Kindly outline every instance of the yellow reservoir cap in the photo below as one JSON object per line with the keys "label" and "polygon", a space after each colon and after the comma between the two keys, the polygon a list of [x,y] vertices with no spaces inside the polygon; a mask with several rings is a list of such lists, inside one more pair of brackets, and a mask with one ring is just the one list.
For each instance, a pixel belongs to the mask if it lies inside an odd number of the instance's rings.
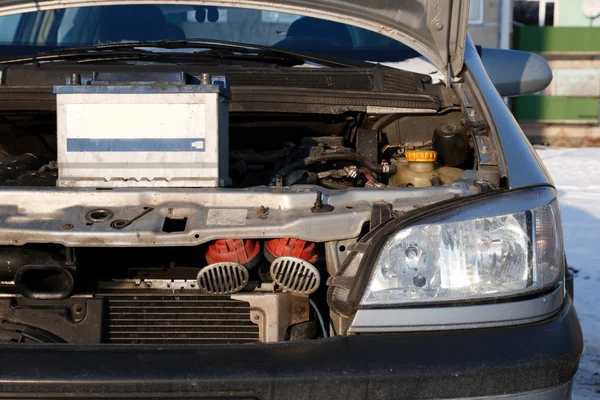
{"label": "yellow reservoir cap", "polygon": [[437,157],[437,152],[432,150],[407,150],[405,153],[405,157],[408,162],[435,162]]}

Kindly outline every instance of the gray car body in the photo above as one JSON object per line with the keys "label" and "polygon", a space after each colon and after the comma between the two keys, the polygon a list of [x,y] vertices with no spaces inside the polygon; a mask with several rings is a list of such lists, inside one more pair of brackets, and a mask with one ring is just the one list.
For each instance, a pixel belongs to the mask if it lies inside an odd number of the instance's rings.
{"label": "gray car body", "polygon": [[[361,225],[368,220],[372,201],[385,200],[393,204],[396,210],[405,211],[414,207],[431,204],[457,196],[467,196],[473,192],[468,182],[478,178],[466,175],[454,184],[409,191],[400,188],[381,190],[375,189],[349,190],[338,192],[325,190],[326,200],[337,209],[325,217],[315,215],[310,212],[318,187],[302,186],[274,190],[264,187],[241,189],[208,188],[196,189],[126,189],[108,192],[85,189],[57,188],[0,188],[0,217],[4,222],[0,227],[0,244],[59,243],[69,246],[93,245],[98,246],[192,246],[214,239],[239,235],[267,238],[286,236],[321,242],[351,239],[359,235]],[[473,105],[488,123],[497,164],[510,189],[553,185],[549,175],[516,121],[491,81],[472,41],[468,39],[465,54],[466,68],[458,79],[473,99]],[[143,207],[152,207],[154,211],[136,222],[136,232],[116,231],[106,224],[85,225],[85,211],[94,208],[111,208],[116,218],[129,220],[137,215]],[[176,234],[161,233],[162,220],[172,211],[187,216],[190,230]],[[244,213],[244,224],[206,223],[210,214],[233,208],[237,214]],[[271,209],[268,219],[260,218],[256,212],[262,205]],[[63,225],[73,225],[75,229],[63,230]]]}
{"label": "gray car body", "polygon": [[465,63],[467,67],[465,78],[471,82],[471,91],[478,101],[494,135],[498,139],[497,148],[501,154],[500,161],[501,172],[507,179],[509,188],[515,189],[526,187],[552,185],[552,181],[548,172],[501,96],[489,77],[473,42],[469,36],[465,52]]}
{"label": "gray car body", "polygon": [[[220,238],[244,236],[258,238],[294,237],[317,242],[355,241],[364,223],[369,220],[373,201],[384,200],[392,204],[396,211],[405,211],[457,197],[465,197],[478,192],[469,183],[479,178],[476,171],[468,171],[462,178],[449,185],[411,190],[400,188],[329,191],[313,186],[298,186],[276,189],[264,187],[241,189],[210,188],[190,189],[122,189],[109,192],[74,188],[0,188],[0,244],[60,243],[66,246],[94,246],[117,247],[148,246],[193,246]],[[491,133],[488,151],[494,152],[494,162],[509,189],[516,190],[529,187],[553,185],[549,175],[489,77],[475,46],[466,32],[464,8],[468,1],[445,2],[420,0],[375,1],[353,0],[342,11],[330,0],[319,0],[302,10],[302,14],[338,20],[345,14],[348,23],[372,29],[378,22],[377,32],[402,40],[435,59],[431,61],[440,69],[452,65],[451,71],[461,71],[452,80],[465,107],[487,124]],[[564,300],[564,291],[562,287],[538,299],[469,307],[453,314],[447,309],[431,309],[415,318],[413,310],[359,310],[349,331],[361,332],[414,330],[429,326],[433,329],[451,329],[458,326],[487,327],[537,321],[558,312]],[[116,231],[108,224],[86,224],[86,212],[94,208],[110,209],[116,219],[133,220],[144,209],[152,209],[135,222],[135,229]],[[162,233],[161,226],[166,216],[173,218],[187,217],[188,229],[184,232]],[[323,190],[326,202],[334,206],[336,210],[326,215],[316,215],[310,211],[318,190]],[[278,3],[257,5],[284,11],[292,11],[308,2],[301,0],[286,0]],[[30,1],[0,0],[0,14],[7,11],[12,3],[12,12],[25,11]],[[64,7],[74,0],[66,0],[58,4],[45,0],[39,3],[41,8]],[[436,41],[437,32],[447,30],[447,42]],[[413,41],[408,41],[411,31],[411,17],[416,18]],[[258,212],[262,206],[270,209],[268,218],[261,217]],[[405,7],[396,14],[386,15],[392,7]],[[445,14],[448,24],[435,25]],[[227,0],[209,3],[228,4]],[[236,6],[249,3],[242,0]],[[408,325],[400,321],[414,321]]]}
{"label": "gray car body", "polygon": [[[402,331],[495,327],[531,323],[546,319],[559,312],[563,306],[565,289],[562,285],[553,292],[538,298],[521,301],[484,305],[476,305],[467,307],[396,309],[361,309],[354,315],[350,331],[356,333],[389,331],[393,332]],[[470,37],[468,37],[465,58],[466,68],[464,74],[465,83],[469,88],[494,135],[499,167],[511,190],[542,186],[553,186],[552,181],[546,169],[488,75],[478,52]]]}
{"label": "gray car body", "polygon": [[[62,243],[67,246],[191,246],[222,237],[242,236],[267,238],[287,236],[333,244],[327,248],[335,252],[338,243],[352,244],[364,222],[369,219],[372,201],[383,199],[393,204],[395,209],[402,211],[456,197],[471,195],[469,183],[474,177],[470,176],[447,187],[421,189],[418,196],[407,190],[349,190],[341,192],[325,191],[326,201],[335,206],[336,211],[326,216],[316,216],[309,211],[318,189],[313,187],[285,188],[278,190],[263,187],[238,190],[222,189],[168,190],[120,190],[113,193],[63,188],[49,188],[24,191],[7,188],[0,189],[0,244],[22,244],[30,242]],[[553,185],[550,176],[489,77],[471,38],[466,35],[463,52],[450,50],[448,56],[456,84],[465,86],[473,101],[472,105],[488,124],[500,173],[510,190]],[[532,323],[555,316],[569,301],[562,283],[552,292],[533,299],[462,307],[389,309],[360,309],[353,317],[349,332],[360,333],[486,328]],[[143,206],[152,206],[154,213],[138,221],[134,232],[115,232],[106,223],[84,228],[86,210],[97,207],[113,209],[117,218],[134,218]],[[16,0],[0,0],[0,13],[18,12],[75,5],[73,0],[58,2],[47,0],[33,3]],[[530,400],[567,398],[571,391],[571,382],[558,387],[532,393],[526,393],[505,397]],[[177,217],[186,215],[191,229],[177,234],[160,234],[160,225],[166,216]],[[243,224],[207,224],[212,210],[234,210],[243,216]],[[327,7],[311,10],[309,1],[286,1],[285,4],[306,5],[303,14],[332,19],[326,12]],[[407,39],[406,34],[397,34],[392,26],[381,26],[376,30],[398,39]],[[371,30],[377,25],[377,21],[345,21]],[[433,44],[424,39],[416,48],[434,55]],[[270,208],[269,219],[261,218],[256,212],[262,205]],[[444,52],[434,63],[438,68],[447,66],[443,61]],[[249,2],[214,2],[209,3],[220,4],[234,3],[239,6]],[[294,12],[294,8],[280,7],[282,11]],[[374,4],[389,5],[389,1],[379,1]],[[331,7],[334,2],[318,1]],[[65,232],[63,225],[75,228]],[[469,2],[455,2],[463,6]],[[461,47],[455,39],[454,46]],[[338,254],[342,263],[344,255]]]}
{"label": "gray car body", "polygon": [[[441,71],[446,71],[455,76],[462,70],[468,23],[469,0],[344,0],[280,0],[276,2],[245,0],[207,0],[200,3],[207,5],[230,7],[244,7],[296,14],[325,19],[348,24],[374,31],[403,42],[417,50],[431,61]],[[0,0],[0,15],[5,15],[50,9],[71,7],[98,6],[115,2],[104,0],[97,1],[89,0]],[[187,4],[198,5],[196,0],[166,0],[163,4],[171,3],[180,5]],[[144,0],[120,0],[117,4],[143,4]]]}
{"label": "gray car body", "polygon": [[[469,0],[349,0],[342,3],[338,0],[280,0],[276,2],[267,2],[244,0],[208,0],[201,3],[208,5],[246,7],[298,14],[341,22],[381,33],[412,47],[426,57],[441,71],[452,77],[463,75],[471,91],[478,101],[487,120],[496,134],[501,169],[511,188],[551,183],[549,176],[512,115],[489,78],[473,43],[467,33]],[[88,0],[0,0],[0,16],[48,9],[109,4],[115,3],[105,0],[94,1]],[[163,0],[163,4],[197,4],[195,0]],[[143,0],[122,0],[117,4],[142,4]]]}

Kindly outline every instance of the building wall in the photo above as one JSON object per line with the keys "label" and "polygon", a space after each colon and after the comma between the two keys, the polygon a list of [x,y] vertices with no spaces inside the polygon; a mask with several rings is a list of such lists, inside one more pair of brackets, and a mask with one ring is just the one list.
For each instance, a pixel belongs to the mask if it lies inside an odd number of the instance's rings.
{"label": "building wall", "polygon": [[[590,21],[583,13],[580,0],[519,0],[531,2],[533,14],[526,13],[525,21],[516,20],[513,30],[514,48],[538,53],[546,57],[553,71],[554,79],[550,86],[541,93],[519,97],[512,100],[512,109],[528,137],[534,142],[544,142],[556,145],[600,145],[600,28],[600,18],[595,19],[590,28]],[[487,47],[499,47],[501,34],[501,13],[505,2],[510,1],[509,9],[516,5],[513,0],[471,0],[469,31],[475,43]],[[539,16],[534,3],[545,4],[553,4],[553,8],[546,6],[549,13],[545,16],[543,10]],[[554,26],[539,26],[541,18],[541,25],[554,23]]]}
{"label": "building wall", "polygon": [[471,0],[471,11],[469,28],[469,32],[475,43],[484,47],[498,47],[499,43],[499,34],[500,6],[501,0]]}
{"label": "building wall", "polygon": [[555,22],[555,26],[575,27],[587,27],[589,26],[600,27],[600,18],[596,18],[590,26],[590,19],[586,18],[582,11],[582,0],[562,0],[557,3],[557,21]]}
{"label": "building wall", "polygon": [[553,145],[582,146],[600,146],[600,28],[600,22],[597,18],[590,27],[590,20],[583,13],[581,0],[555,0],[554,26],[521,26],[515,28],[514,48],[539,53],[546,58],[552,70],[554,78],[550,86],[541,93],[515,98],[512,102],[513,112],[527,135],[534,142],[545,142]]}

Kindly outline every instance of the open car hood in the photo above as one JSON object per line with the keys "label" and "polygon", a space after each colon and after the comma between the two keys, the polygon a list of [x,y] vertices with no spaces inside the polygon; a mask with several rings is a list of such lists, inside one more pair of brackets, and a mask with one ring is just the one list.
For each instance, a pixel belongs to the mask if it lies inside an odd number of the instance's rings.
{"label": "open car hood", "polygon": [[468,23],[469,0],[285,0],[271,1],[249,0],[121,0],[0,0],[0,15],[37,11],[47,9],[89,6],[145,3],[210,5],[230,7],[243,7],[291,13],[336,21],[372,30],[400,41],[418,51],[443,72],[454,76],[462,70]]}

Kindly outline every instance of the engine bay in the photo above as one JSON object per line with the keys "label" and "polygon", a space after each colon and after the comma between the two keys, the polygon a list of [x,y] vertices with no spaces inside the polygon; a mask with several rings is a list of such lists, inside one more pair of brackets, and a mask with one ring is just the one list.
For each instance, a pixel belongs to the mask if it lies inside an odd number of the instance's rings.
{"label": "engine bay", "polygon": [[360,109],[333,110],[325,108],[313,113],[303,109],[241,111],[227,76],[167,74],[158,82],[142,74],[134,79],[109,74],[86,77],[74,72],[68,85],[55,85],[57,104],[55,118],[37,120],[36,130],[19,127],[19,118],[8,114],[2,118],[10,130],[0,144],[0,217],[5,221],[0,231],[0,340],[23,343],[230,344],[314,339],[347,334],[348,318],[335,314],[327,304],[328,280],[336,276],[354,245],[389,219],[437,202],[484,192],[502,185],[491,139],[472,105],[455,99],[437,110],[408,102]]}

